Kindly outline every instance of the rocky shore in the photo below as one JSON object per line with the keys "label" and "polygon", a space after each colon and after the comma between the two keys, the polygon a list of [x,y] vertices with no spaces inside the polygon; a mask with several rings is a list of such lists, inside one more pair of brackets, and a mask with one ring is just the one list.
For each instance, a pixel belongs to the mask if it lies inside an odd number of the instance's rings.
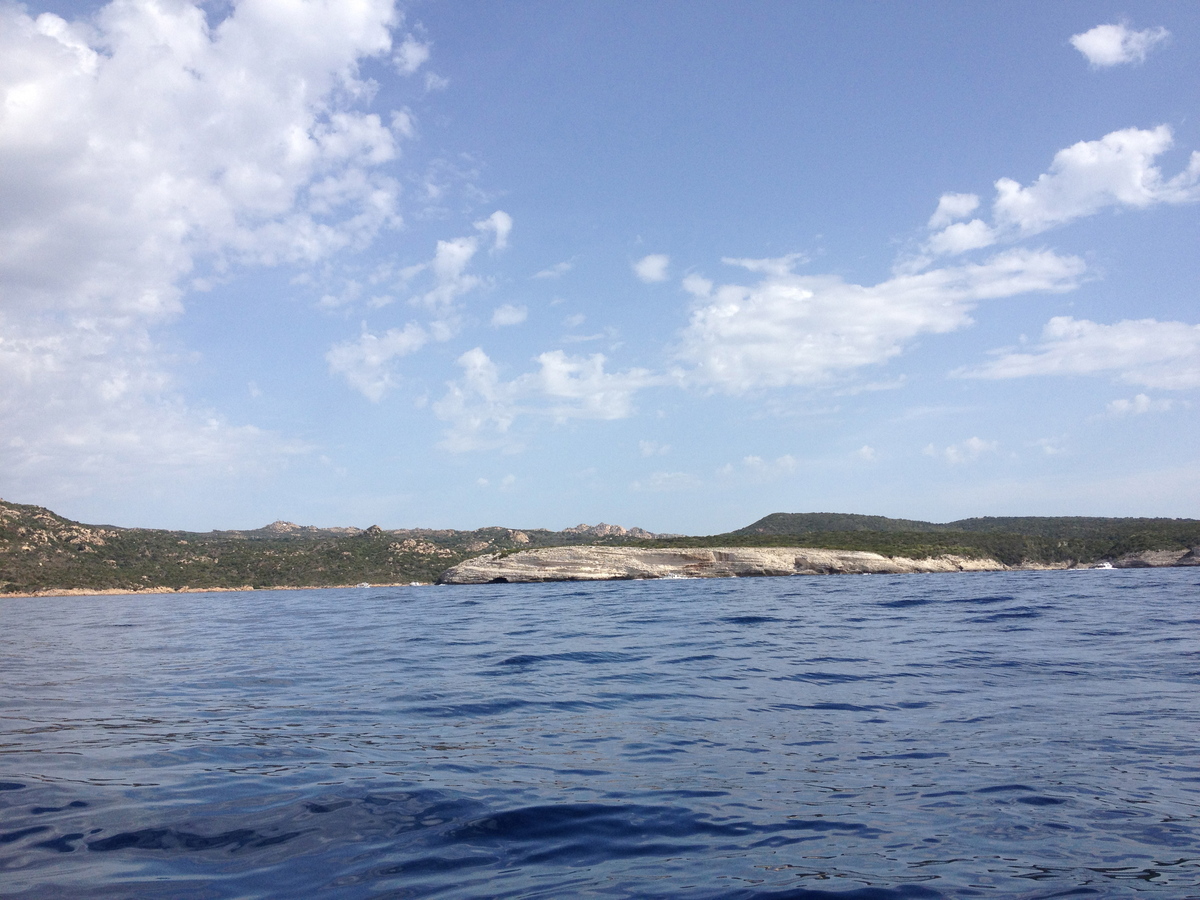
{"label": "rocky shore", "polygon": [[[1032,565],[1011,567],[992,559],[948,555],[919,559],[889,557],[871,552],[794,547],[746,548],[651,549],[618,547],[577,546],[538,549],[485,555],[465,561],[447,570],[438,579],[438,584],[524,583],[570,581],[843,574],[888,574],[1064,568],[1073,566]],[[1200,564],[1195,551],[1149,551],[1117,560],[1113,568],[1137,568]]]}
{"label": "rocky shore", "polygon": [[465,561],[444,572],[437,581],[442,584],[514,583],[599,580],[731,577],[840,573],[849,574],[1004,570],[1005,566],[994,560],[947,556],[918,560],[885,557],[871,552],[796,548],[731,548],[653,549],[614,547],[561,547],[482,556]]}

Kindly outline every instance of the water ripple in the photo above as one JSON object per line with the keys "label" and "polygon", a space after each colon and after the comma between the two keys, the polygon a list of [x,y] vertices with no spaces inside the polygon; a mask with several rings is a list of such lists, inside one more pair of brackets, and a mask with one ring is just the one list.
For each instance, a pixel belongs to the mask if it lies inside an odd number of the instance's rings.
{"label": "water ripple", "polygon": [[0,878],[11,897],[533,897],[592,896],[762,900],[1200,896],[1200,766],[1193,761],[1200,718],[1195,639],[1200,607],[1194,572],[1141,570],[1099,573],[1005,573],[617,583],[11,600],[0,609]]}

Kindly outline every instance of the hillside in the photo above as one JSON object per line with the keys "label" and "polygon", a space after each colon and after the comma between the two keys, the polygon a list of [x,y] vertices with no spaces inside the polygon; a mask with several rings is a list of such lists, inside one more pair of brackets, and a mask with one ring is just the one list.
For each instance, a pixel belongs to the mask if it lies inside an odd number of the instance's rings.
{"label": "hillside", "polygon": [[945,523],[837,513],[774,513],[729,534],[736,535],[792,535],[841,532],[922,533],[964,532],[996,534],[1009,534],[1058,539],[1115,540],[1136,533],[1194,542],[1200,520],[1157,518],[1049,517],[984,517],[963,519]]}
{"label": "hillside", "polygon": [[157,587],[176,589],[287,587],[430,582],[451,565],[482,553],[537,547],[603,542],[651,533],[609,526],[580,526],[561,533],[540,529],[518,530],[499,527],[473,530],[320,528],[278,522],[255,530],[194,532],[87,525],[70,520],[41,507],[0,501],[0,593],[27,593],[50,589],[135,590]]}
{"label": "hillside", "polygon": [[974,518],[945,523],[832,513],[773,514],[732,533],[708,536],[654,535],[646,531],[602,524],[557,530],[494,527],[473,530],[322,528],[279,522],[254,530],[191,532],[89,525],[70,520],[41,507],[0,502],[0,593],[28,593],[47,590],[115,590],[297,587],[432,582],[448,568],[475,556],[535,548],[592,545],[676,548],[801,546],[834,550],[867,550],[891,557],[918,559],[950,555],[972,559],[992,558],[1010,566],[1087,564],[1154,550],[1184,550],[1200,546],[1200,520],[1176,519],[1053,517]]}
{"label": "hillside", "polygon": [[1200,520],[1155,518],[1044,517],[980,517],[944,523],[833,513],[774,513],[729,534],[693,539],[691,546],[779,546],[800,544],[831,549],[868,550],[891,556],[924,557],[945,554],[995,558],[1006,565],[1082,563],[1112,560],[1150,550],[1182,550],[1200,546]]}

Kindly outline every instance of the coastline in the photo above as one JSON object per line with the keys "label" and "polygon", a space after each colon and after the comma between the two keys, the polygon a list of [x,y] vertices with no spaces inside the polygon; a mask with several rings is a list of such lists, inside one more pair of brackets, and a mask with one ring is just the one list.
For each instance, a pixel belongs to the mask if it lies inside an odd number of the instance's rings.
{"label": "coastline", "polygon": [[1195,551],[1146,551],[1106,563],[1080,563],[1076,561],[1057,563],[1026,562],[1010,566],[989,557],[970,557],[948,554],[916,559],[855,550],[836,550],[798,546],[757,548],[737,547],[657,549],[620,547],[578,546],[526,550],[475,557],[450,568],[437,579],[439,584],[535,583],[539,582],[851,574],[916,574],[920,573],[1176,567],[1200,564]]}
{"label": "coastline", "polygon": [[1149,550],[1104,562],[1024,562],[1011,566],[989,557],[972,557],[950,554],[918,558],[887,556],[870,551],[799,547],[640,548],[587,545],[543,548],[487,554],[468,559],[442,572],[434,581],[221,587],[47,588],[35,591],[0,593],[0,599],[17,598],[181,594],[268,591],[286,591],[511,583],[749,577],[855,574],[928,574],[958,572],[1039,571],[1187,567],[1200,565],[1200,555],[1194,550]]}
{"label": "coastline", "polygon": [[[735,547],[659,549],[591,546],[536,549],[507,554],[492,554],[467,560],[447,570],[437,579],[439,584],[533,583],[539,582],[776,576],[841,574],[893,574],[980,571],[1007,571],[1012,568],[992,558],[972,558],[950,554],[919,559],[884,556],[875,552],[798,547],[745,548]],[[1067,568],[1040,565],[1036,568]]]}
{"label": "coastline", "polygon": [[[191,587],[174,588],[159,586],[136,589],[114,588],[95,589],[79,588],[50,588],[33,592],[22,592],[0,593],[0,599],[17,598],[92,596],[149,595],[237,592],[324,590],[363,588],[361,584],[320,585],[292,585],[257,587],[252,586],[195,588]],[[371,588],[429,586],[435,582],[406,582],[391,583],[372,583],[365,586]]]}

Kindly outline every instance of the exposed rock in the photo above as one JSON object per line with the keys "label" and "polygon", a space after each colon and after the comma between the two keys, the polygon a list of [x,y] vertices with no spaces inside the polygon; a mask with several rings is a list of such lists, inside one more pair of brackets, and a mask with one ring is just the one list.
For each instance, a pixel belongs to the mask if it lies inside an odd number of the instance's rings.
{"label": "exposed rock", "polygon": [[1188,551],[1173,564],[1177,566],[1200,566],[1200,547],[1193,547]]}
{"label": "exposed rock", "polygon": [[282,520],[278,520],[257,530],[241,531],[214,532],[232,537],[260,534],[270,536],[318,536],[326,534],[350,535],[361,533],[360,529],[353,527],[337,527],[321,528],[309,525],[304,526]]}
{"label": "exposed rock", "polygon": [[[1114,568],[1135,568],[1168,567],[1179,565],[1200,565],[1200,561],[1195,558],[1195,549],[1191,550],[1149,550],[1123,556],[1113,562]],[[1186,562],[1185,557],[1192,557]]]}
{"label": "exposed rock", "polygon": [[534,582],[787,575],[850,573],[893,574],[897,573],[1005,570],[1006,566],[992,559],[973,559],[948,555],[918,560],[900,557],[890,558],[872,552],[795,548],[723,548],[661,549],[579,546],[526,550],[508,554],[492,554],[465,561],[443,573],[438,580],[441,584],[522,583]]}
{"label": "exposed rock", "polygon": [[298,531],[313,530],[311,526],[307,527],[301,526],[291,522],[280,520],[276,521],[262,528],[261,531],[278,534],[290,534]]}
{"label": "exposed rock", "polygon": [[582,523],[576,526],[563,529],[562,534],[572,534],[589,535],[597,537],[630,537],[640,539],[652,539],[660,537],[672,537],[676,535],[663,535],[653,533],[639,527],[634,527],[627,529],[622,526],[608,524],[602,522],[594,526],[587,525]]}

